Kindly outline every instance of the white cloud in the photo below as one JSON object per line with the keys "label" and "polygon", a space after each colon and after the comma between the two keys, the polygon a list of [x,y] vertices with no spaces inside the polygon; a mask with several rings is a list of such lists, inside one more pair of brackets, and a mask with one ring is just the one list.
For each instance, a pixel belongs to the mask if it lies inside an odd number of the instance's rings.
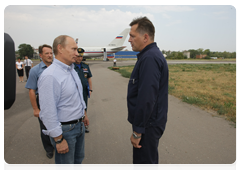
{"label": "white cloud", "polygon": [[108,10],[104,8],[92,8],[89,11],[89,6],[8,6],[5,10],[4,20],[5,24],[4,23],[5,32],[8,32],[16,38],[16,46],[24,42],[28,43],[35,47],[48,41],[50,45],[56,36],[65,34],[71,36],[74,38],[80,38],[80,45],[83,38],[85,46],[91,46],[106,45],[117,35],[126,28],[130,27],[129,24],[133,18],[140,16],[146,16],[151,19],[155,19],[153,15],[149,13],[137,12],[126,11],[122,11],[119,9],[114,9]]}
{"label": "white cloud", "polygon": [[170,26],[177,25],[182,23],[182,20],[176,20],[167,24],[166,25],[166,26]]}
{"label": "white cloud", "polygon": [[183,6],[179,5],[181,6],[169,5],[171,6],[167,5],[163,5],[159,6],[145,6],[145,10],[146,9],[149,11],[156,13],[172,12],[182,12],[193,11],[194,9],[193,7],[189,6]]}
{"label": "white cloud", "polygon": [[169,15],[164,13],[162,14],[163,18],[170,19],[172,17]]}

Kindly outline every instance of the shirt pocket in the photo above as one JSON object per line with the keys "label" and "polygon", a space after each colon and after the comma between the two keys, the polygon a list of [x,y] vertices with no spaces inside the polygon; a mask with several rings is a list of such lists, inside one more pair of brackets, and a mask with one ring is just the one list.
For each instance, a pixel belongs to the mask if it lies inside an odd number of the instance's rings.
{"label": "shirt pocket", "polygon": [[128,89],[128,94],[131,96],[136,96],[138,92],[138,86],[139,80],[134,78],[133,78],[129,80]]}

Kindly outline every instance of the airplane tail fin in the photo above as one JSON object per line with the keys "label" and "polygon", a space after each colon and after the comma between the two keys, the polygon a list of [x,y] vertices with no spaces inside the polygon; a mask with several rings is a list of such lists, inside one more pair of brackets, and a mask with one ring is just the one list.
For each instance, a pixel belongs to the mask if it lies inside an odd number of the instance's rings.
{"label": "airplane tail fin", "polygon": [[108,46],[115,47],[122,46],[130,30],[130,28],[126,28],[123,32],[118,35],[109,45],[108,43]]}

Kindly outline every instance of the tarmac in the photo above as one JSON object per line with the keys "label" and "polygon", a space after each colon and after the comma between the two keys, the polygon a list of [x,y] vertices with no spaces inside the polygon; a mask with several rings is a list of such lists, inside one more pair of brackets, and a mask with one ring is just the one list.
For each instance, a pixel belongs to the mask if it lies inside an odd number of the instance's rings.
{"label": "tarmac", "polygon": [[[169,103],[168,120],[165,131],[159,142],[159,164],[231,164],[235,162],[236,158],[236,128],[228,121],[212,112],[208,112],[199,108],[183,102],[173,96],[169,95]],[[88,105],[88,115],[90,122],[89,128],[90,133],[85,134],[85,158],[82,164],[132,164],[132,146],[130,140],[132,132],[131,124],[127,120],[127,91],[128,79],[123,77],[118,73],[107,69],[112,66],[113,62],[91,61],[89,63],[92,74],[93,92]],[[33,116],[33,112],[29,98],[28,91],[25,87],[26,82],[21,83],[17,75],[16,80],[16,100],[12,107],[8,110],[4,110],[4,159],[7,164],[54,164],[54,158],[48,159],[41,143],[39,123],[37,118]],[[137,60],[131,60],[127,61],[118,61],[117,66],[130,65],[134,65]],[[34,64],[40,63],[35,61]]]}

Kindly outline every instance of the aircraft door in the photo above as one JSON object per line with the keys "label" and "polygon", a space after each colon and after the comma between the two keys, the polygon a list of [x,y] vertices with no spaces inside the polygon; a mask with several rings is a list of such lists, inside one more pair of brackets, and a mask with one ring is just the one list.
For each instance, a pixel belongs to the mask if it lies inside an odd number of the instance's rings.
{"label": "aircraft door", "polygon": [[104,56],[103,61],[107,61],[107,53],[106,48],[103,48],[103,50]]}

